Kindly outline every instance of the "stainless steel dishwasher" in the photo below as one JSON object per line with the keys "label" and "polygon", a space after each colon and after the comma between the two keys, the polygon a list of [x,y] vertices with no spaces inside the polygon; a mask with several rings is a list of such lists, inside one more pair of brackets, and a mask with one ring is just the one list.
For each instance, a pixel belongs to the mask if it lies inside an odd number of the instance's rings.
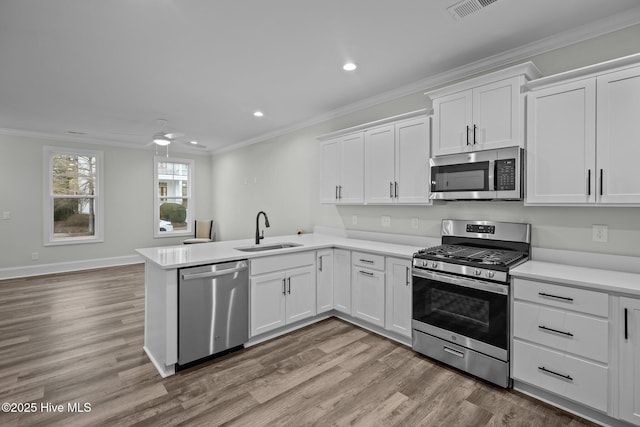
{"label": "stainless steel dishwasher", "polygon": [[178,368],[212,355],[242,347],[248,341],[249,335],[249,287],[248,264],[246,260],[181,269],[179,275],[178,304]]}

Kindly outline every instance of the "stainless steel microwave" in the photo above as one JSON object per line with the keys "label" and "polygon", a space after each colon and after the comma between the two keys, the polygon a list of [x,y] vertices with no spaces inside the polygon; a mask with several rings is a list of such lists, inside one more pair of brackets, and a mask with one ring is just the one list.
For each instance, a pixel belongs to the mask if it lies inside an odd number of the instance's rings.
{"label": "stainless steel microwave", "polygon": [[519,147],[507,147],[509,148],[496,149],[466,153],[440,156],[430,159],[431,181],[431,191],[430,198],[436,200],[522,200],[524,195],[523,185],[524,181],[523,167],[524,163],[524,150]]}

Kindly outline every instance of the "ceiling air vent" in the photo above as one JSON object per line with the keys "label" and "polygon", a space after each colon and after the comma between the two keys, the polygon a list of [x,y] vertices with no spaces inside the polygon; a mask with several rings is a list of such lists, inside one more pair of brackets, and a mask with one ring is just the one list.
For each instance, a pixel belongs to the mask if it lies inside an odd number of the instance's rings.
{"label": "ceiling air vent", "polygon": [[458,20],[479,11],[484,8],[498,1],[499,0],[464,0],[447,8],[447,10],[454,18]]}

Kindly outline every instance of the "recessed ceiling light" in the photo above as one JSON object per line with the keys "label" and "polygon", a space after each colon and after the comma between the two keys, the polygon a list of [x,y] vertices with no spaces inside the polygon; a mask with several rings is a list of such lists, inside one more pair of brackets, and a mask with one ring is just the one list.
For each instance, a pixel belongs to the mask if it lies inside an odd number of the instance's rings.
{"label": "recessed ceiling light", "polygon": [[358,66],[354,63],[350,62],[346,63],[345,63],[342,68],[346,71],[354,71],[357,67]]}
{"label": "recessed ceiling light", "polygon": [[196,145],[199,143],[196,141],[190,141],[191,144]]}
{"label": "recessed ceiling light", "polygon": [[265,114],[261,111],[256,111],[252,114],[256,117],[263,117],[264,115]]}

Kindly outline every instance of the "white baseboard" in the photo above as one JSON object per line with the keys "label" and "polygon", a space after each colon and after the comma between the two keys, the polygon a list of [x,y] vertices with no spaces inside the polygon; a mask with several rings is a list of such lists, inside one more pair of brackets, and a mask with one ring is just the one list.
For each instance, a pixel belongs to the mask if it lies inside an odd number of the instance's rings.
{"label": "white baseboard", "polygon": [[117,266],[141,263],[145,260],[139,255],[129,255],[127,256],[93,259],[68,262],[44,264],[40,265],[5,268],[0,269],[0,280],[26,277],[67,272]]}
{"label": "white baseboard", "polygon": [[175,365],[164,366],[159,362],[157,360],[145,345],[143,349],[150,360],[162,378],[166,378],[175,374]]}

